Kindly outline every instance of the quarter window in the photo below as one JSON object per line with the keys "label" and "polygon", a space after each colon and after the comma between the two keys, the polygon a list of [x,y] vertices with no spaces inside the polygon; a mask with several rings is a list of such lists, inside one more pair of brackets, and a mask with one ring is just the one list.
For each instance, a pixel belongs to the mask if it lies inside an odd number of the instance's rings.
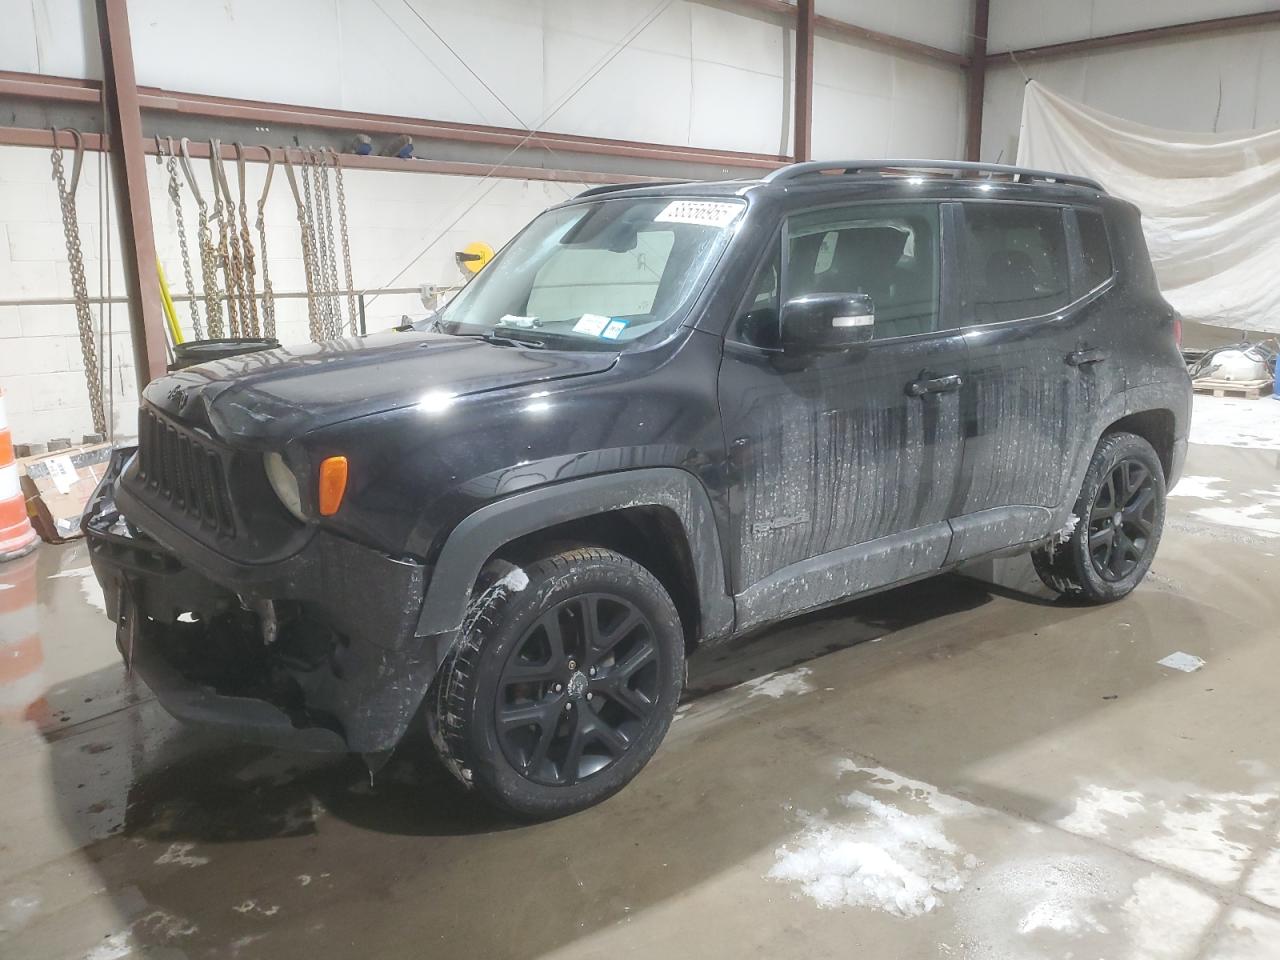
{"label": "quarter window", "polygon": [[967,282],[966,307],[972,323],[991,323],[1051,313],[1070,302],[1070,274],[1062,212],[1060,207],[1007,203],[965,204]]}
{"label": "quarter window", "polygon": [[1110,278],[1113,272],[1113,264],[1104,217],[1096,211],[1077,210],[1076,215],[1080,238],[1085,284],[1085,290],[1092,290]]}

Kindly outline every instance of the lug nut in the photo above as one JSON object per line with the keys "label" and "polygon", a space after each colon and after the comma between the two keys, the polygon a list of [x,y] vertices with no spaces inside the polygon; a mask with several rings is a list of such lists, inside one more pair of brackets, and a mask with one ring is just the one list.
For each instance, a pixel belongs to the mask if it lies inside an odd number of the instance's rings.
{"label": "lug nut", "polygon": [[591,667],[589,670],[589,675],[593,677],[596,676],[597,671],[595,667]]}
{"label": "lug nut", "polygon": [[585,699],[589,701],[593,699],[593,695],[590,691],[585,694]]}
{"label": "lug nut", "polygon": [[565,704],[565,710],[567,711],[571,711],[573,705],[571,701]]}
{"label": "lug nut", "polygon": [[554,692],[558,693],[562,692],[563,688],[562,684],[556,683],[554,686]]}
{"label": "lug nut", "polygon": [[567,665],[569,670],[576,670],[576,660],[570,659]]}

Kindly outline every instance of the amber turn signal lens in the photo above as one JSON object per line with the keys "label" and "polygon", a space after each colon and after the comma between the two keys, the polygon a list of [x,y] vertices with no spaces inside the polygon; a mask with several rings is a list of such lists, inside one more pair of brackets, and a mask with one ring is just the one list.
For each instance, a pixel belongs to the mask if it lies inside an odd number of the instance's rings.
{"label": "amber turn signal lens", "polygon": [[345,456],[332,456],[322,461],[320,468],[318,490],[318,509],[321,516],[331,516],[337,512],[341,505],[345,492],[348,474],[348,462]]}

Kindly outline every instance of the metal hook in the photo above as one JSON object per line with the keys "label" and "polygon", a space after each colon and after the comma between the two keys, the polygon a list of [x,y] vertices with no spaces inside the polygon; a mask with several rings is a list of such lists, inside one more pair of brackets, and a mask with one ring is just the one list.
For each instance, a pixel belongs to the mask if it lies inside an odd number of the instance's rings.
{"label": "metal hook", "polygon": [[287,146],[282,148],[283,157],[286,173],[295,201],[300,209],[303,205],[303,199],[299,189],[292,160],[289,154],[289,149]]}
{"label": "metal hook", "polygon": [[65,131],[71,135],[75,143],[72,175],[69,187],[69,192],[73,197],[76,192],[81,171],[85,147],[81,133],[76,128],[61,128],[51,127],[54,149],[61,151],[58,142],[58,134]]}
{"label": "metal hook", "polygon": [[246,207],[246,195],[244,145],[238,141],[233,144],[235,153],[238,179],[239,199],[241,208]]}
{"label": "metal hook", "polygon": [[214,184],[215,204],[215,210],[220,210],[224,197],[228,205],[232,203],[230,191],[226,181],[221,159],[221,140],[211,139],[209,157],[211,175]]}
{"label": "metal hook", "polygon": [[189,186],[195,197],[198,206],[202,208],[206,206],[190,165],[189,140],[184,136],[180,141],[180,148],[181,154],[180,163]]}
{"label": "metal hook", "polygon": [[261,196],[258,202],[260,210],[266,201],[272,180],[274,168],[276,162],[273,151],[268,145],[258,145],[266,152],[268,167]]}

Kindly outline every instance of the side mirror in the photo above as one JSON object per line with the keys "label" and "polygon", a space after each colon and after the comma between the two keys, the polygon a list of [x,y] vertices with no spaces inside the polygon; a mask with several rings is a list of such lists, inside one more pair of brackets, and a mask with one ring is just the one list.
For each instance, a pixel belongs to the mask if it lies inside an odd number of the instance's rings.
{"label": "side mirror", "polygon": [[790,299],[784,304],[781,319],[781,335],[784,352],[840,351],[870,341],[874,332],[874,305],[870,295],[858,294],[813,294]]}

